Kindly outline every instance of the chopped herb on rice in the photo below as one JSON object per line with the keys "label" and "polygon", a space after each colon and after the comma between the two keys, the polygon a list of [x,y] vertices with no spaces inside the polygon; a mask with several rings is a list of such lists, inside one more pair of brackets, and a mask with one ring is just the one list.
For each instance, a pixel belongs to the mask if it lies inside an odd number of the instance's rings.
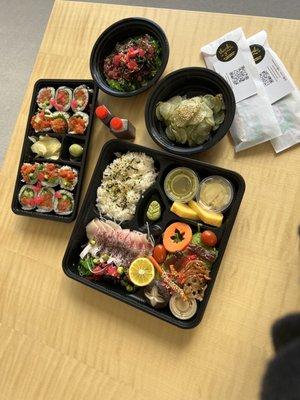
{"label": "chopped herb on rice", "polygon": [[104,169],[103,178],[101,184],[97,190],[97,207],[101,215],[105,215],[118,221],[123,221],[130,220],[134,217],[137,203],[142,195],[155,181],[157,174],[154,167],[154,160],[150,157],[143,153],[129,152],[123,155],[116,154],[117,158]]}

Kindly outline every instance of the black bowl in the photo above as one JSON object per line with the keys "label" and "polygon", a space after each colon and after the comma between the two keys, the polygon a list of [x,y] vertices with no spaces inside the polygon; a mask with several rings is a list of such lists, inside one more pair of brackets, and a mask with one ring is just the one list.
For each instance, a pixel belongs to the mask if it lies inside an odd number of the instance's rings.
{"label": "black bowl", "polygon": [[[145,109],[145,120],[147,128],[152,138],[159,146],[168,151],[176,154],[188,156],[188,155],[205,151],[212,147],[223,138],[230,128],[235,114],[235,98],[232,89],[228,84],[220,75],[213,71],[205,68],[197,67],[191,67],[189,68],[183,68],[173,72],[168,75],[159,82],[148,98]],[[158,101],[165,101],[176,95],[185,95],[189,98],[196,96],[207,94],[215,95],[220,93],[223,95],[225,106],[225,118],[223,122],[217,130],[212,132],[208,139],[202,145],[191,147],[173,142],[165,135],[165,126],[163,122],[158,120],[155,112]]]}
{"label": "black bowl", "polygon": [[[143,18],[136,17],[123,19],[109,26],[99,37],[93,47],[90,59],[90,68],[92,76],[98,87],[106,93],[116,97],[132,97],[145,91],[157,82],[165,69],[169,56],[169,44],[166,36],[163,30],[153,21]],[[114,49],[117,42],[123,42],[130,37],[143,34],[149,34],[160,43],[162,51],[162,63],[155,76],[144,86],[134,91],[128,92],[122,92],[112,89],[107,83],[103,70],[103,65],[105,57],[109,55]]]}

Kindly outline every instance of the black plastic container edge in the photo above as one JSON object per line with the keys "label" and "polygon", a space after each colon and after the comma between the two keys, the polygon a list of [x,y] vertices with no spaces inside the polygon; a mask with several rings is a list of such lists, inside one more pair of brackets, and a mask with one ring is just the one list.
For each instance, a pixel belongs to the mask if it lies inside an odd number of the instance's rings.
{"label": "black plastic container edge", "polygon": [[[206,68],[198,67],[185,67],[170,73],[160,80],[149,96],[146,103],[145,110],[145,121],[148,132],[154,141],[165,150],[177,155],[186,156],[191,154],[200,153],[209,149],[219,142],[226,134],[230,128],[234,118],[236,106],[234,94],[231,88],[224,78],[214,71]],[[208,140],[201,145],[192,147],[171,142],[166,136],[163,125],[156,117],[155,113],[156,105],[159,101],[165,101],[176,95],[186,95],[188,91],[194,96],[199,95],[203,95],[205,91],[201,87],[201,85],[187,83],[189,79],[199,81],[203,78],[203,84],[207,90],[211,90],[209,86],[214,87],[218,87],[223,96],[226,106],[225,117],[224,121],[216,131],[210,136]],[[212,90],[216,95],[219,90]],[[184,83],[189,86],[185,88]],[[206,92],[211,94],[209,91]]]}
{"label": "black plastic container edge", "polygon": [[[18,215],[55,221],[69,223],[75,220],[77,214],[80,200],[80,196],[84,175],[86,161],[93,122],[94,115],[94,111],[98,95],[98,89],[93,80],[87,79],[50,79],[49,78],[36,80],[33,91],[24,138],[20,159],[16,176],[15,186],[11,204],[11,208],[14,213]],[[34,211],[22,209],[18,201],[18,194],[21,186],[26,184],[21,182],[20,173],[21,165],[25,162],[31,162],[26,160],[26,150],[28,146],[28,138],[31,128],[31,116],[33,115],[36,108],[36,97],[39,87],[55,85],[54,86],[72,85],[77,86],[85,84],[93,89],[93,93],[91,95],[89,115],[89,124],[84,136],[81,137],[84,144],[84,151],[79,164],[79,162],[63,159],[58,161],[54,160],[39,159],[37,162],[49,162],[61,165],[69,165],[73,168],[79,170],[78,177],[74,199],[74,207],[73,212],[69,215],[60,215],[52,213],[42,213]],[[62,141],[64,137],[71,137],[71,134],[60,135]],[[76,141],[77,140],[76,135],[72,135]],[[53,136],[60,137],[54,134]]]}
{"label": "black plastic container edge", "polygon": [[[139,94],[147,90],[158,81],[165,69],[169,58],[169,45],[167,37],[161,27],[155,22],[146,18],[136,17],[130,17],[118,21],[111,25],[104,31],[99,36],[93,47],[90,58],[90,68],[91,74],[97,86],[104,92],[112,96],[123,98],[131,97]],[[134,30],[135,29],[141,33],[144,29],[158,39],[161,45],[162,51],[162,63],[155,76],[144,86],[134,91],[128,92],[120,92],[110,88],[101,69],[103,60],[113,49],[117,41],[124,41],[128,36],[120,36],[120,40],[116,38],[120,35],[120,29],[129,31],[129,35],[130,37],[130,29]]]}
{"label": "black plastic container edge", "polygon": [[[83,284],[124,302],[134,307],[157,317],[180,328],[188,329],[193,328],[199,324],[202,318],[212,290],[229,238],[245,189],[245,182],[241,175],[233,171],[228,170],[202,162],[168,154],[157,150],[153,150],[142,146],[118,140],[109,140],[103,147],[93,174],[77,220],[71,235],[63,258],[62,265],[63,270],[67,276]],[[133,295],[124,294],[103,285],[101,287],[101,281],[93,282],[81,277],[76,273],[71,270],[70,257],[74,257],[75,252],[79,254],[80,250],[75,245],[81,234],[85,235],[85,228],[87,220],[87,215],[95,215],[91,210],[94,206],[95,191],[99,184],[99,174],[107,165],[102,165],[102,159],[105,154],[113,154],[118,151],[125,153],[129,151],[143,152],[160,160],[168,159],[169,165],[184,165],[196,170],[198,174],[201,168],[206,170],[213,174],[220,174],[228,177],[231,181],[234,180],[236,185],[236,189],[232,207],[228,216],[224,227],[220,229],[221,239],[218,246],[219,254],[217,259],[212,267],[211,280],[205,293],[204,300],[198,304],[198,308],[196,317],[190,320],[184,321],[177,319],[173,316],[144,304]],[[173,219],[179,220],[174,214]]]}

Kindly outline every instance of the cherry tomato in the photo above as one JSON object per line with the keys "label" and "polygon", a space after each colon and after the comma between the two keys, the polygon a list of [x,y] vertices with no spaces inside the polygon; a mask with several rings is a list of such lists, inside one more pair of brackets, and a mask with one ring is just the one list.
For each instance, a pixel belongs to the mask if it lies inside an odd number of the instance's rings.
{"label": "cherry tomato", "polygon": [[153,253],[152,253],[155,260],[160,264],[161,264],[165,261],[167,254],[167,252],[165,248],[162,244],[158,244],[160,245],[156,245],[153,250]]}
{"label": "cherry tomato", "polygon": [[205,246],[206,245],[212,247],[216,245],[218,239],[215,233],[209,230],[206,230],[201,233],[201,240]]}

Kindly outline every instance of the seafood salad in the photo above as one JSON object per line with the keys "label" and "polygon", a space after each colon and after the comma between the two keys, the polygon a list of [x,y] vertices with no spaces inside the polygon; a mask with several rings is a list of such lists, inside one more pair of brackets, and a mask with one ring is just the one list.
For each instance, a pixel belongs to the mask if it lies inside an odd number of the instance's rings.
{"label": "seafood salad", "polygon": [[105,58],[103,68],[106,79],[109,86],[114,89],[121,92],[128,92],[136,90],[144,85],[155,76],[162,62],[161,55],[161,47],[158,41],[149,35],[145,33],[144,35],[130,38],[122,43],[117,43],[112,53]]}
{"label": "seafood salad", "polygon": [[95,218],[86,227],[86,232],[89,243],[81,253],[81,257],[85,256],[87,252],[95,257],[101,254],[110,255],[106,262],[113,262],[117,267],[125,264],[129,264],[141,253],[148,255],[151,254],[153,246],[151,242],[147,239],[147,235],[139,232],[127,229],[123,229],[117,224],[109,220],[102,220]]}
{"label": "seafood salad", "polygon": [[93,281],[104,281],[124,287],[124,293],[138,292],[151,307],[162,309],[169,306],[170,311],[176,318],[184,320],[193,317],[197,311],[197,301],[202,301],[205,291],[210,280],[210,270],[218,255],[216,245],[218,240],[216,235],[213,231],[207,230],[193,232],[191,227],[187,224],[182,222],[175,222],[169,225],[155,244],[152,235],[129,229],[124,229],[113,221],[95,218],[86,225],[86,233],[88,242],[80,253],[80,260],[77,267],[79,275]]}
{"label": "seafood salad", "polygon": [[97,190],[97,207],[101,215],[111,218],[117,221],[123,221],[130,220],[134,217],[137,203],[142,195],[155,181],[157,174],[154,165],[154,160],[150,157],[143,153],[131,152],[127,152],[126,154],[120,155],[110,164],[104,169],[103,178],[101,184]]}

